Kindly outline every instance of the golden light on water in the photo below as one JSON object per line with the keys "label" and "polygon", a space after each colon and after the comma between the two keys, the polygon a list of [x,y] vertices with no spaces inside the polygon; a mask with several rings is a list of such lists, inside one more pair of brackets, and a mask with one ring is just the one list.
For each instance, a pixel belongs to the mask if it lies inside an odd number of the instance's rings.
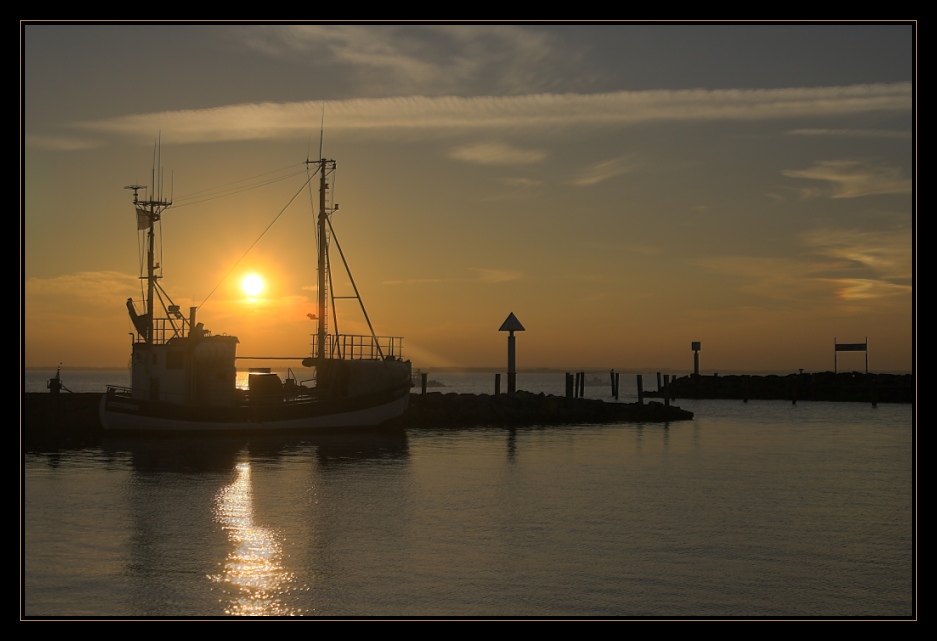
{"label": "golden light on water", "polygon": [[282,549],[275,533],[254,523],[253,497],[251,479],[251,469],[249,463],[239,463],[236,468],[237,476],[235,481],[221,490],[216,498],[216,519],[221,523],[234,547],[228,556],[222,573],[211,577],[211,581],[223,585],[231,594],[231,603],[225,607],[226,614],[234,616],[296,616],[301,613],[281,603],[281,598],[289,592],[295,576],[282,567]]}

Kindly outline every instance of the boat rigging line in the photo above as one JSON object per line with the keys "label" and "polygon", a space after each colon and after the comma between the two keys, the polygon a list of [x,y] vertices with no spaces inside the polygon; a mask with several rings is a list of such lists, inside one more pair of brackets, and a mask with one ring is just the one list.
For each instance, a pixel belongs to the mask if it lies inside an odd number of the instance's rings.
{"label": "boat rigging line", "polygon": [[234,270],[244,259],[263,237],[273,226],[295,199],[299,196],[309,183],[314,175],[309,177],[297,191],[281,209],[270,223],[225,274],[198,306],[197,309],[201,308],[213,294],[217,289],[230,275]]}
{"label": "boat rigging line", "polygon": [[[269,172],[263,173],[253,177],[239,180],[228,184],[195,192],[176,200],[175,208],[194,205],[238,194],[286,180],[305,174],[305,168],[300,165],[292,165]],[[287,170],[293,170],[289,173],[278,175]],[[259,182],[246,182],[259,180]],[[297,166],[302,168],[295,170]]]}

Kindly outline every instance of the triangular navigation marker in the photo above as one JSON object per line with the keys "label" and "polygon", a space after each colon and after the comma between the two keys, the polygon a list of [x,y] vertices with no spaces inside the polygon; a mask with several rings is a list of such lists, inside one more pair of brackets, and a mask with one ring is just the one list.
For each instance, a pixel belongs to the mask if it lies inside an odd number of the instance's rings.
{"label": "triangular navigation marker", "polygon": [[517,319],[513,312],[511,312],[499,329],[499,331],[525,331],[525,329],[521,323]]}

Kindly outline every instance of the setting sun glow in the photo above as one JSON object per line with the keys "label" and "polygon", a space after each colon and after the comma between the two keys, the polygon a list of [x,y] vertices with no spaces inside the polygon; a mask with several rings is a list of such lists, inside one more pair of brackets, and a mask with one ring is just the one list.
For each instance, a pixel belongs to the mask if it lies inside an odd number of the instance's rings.
{"label": "setting sun glow", "polygon": [[257,274],[250,274],[243,279],[241,285],[244,292],[250,296],[257,296],[264,288],[264,282]]}

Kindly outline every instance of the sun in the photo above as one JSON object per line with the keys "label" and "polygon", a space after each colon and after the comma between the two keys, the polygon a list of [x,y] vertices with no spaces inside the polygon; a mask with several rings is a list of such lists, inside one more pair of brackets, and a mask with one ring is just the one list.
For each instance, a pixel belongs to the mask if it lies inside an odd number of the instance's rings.
{"label": "sun", "polygon": [[264,288],[264,283],[261,277],[255,274],[250,274],[245,276],[241,284],[243,291],[249,296],[257,296]]}

